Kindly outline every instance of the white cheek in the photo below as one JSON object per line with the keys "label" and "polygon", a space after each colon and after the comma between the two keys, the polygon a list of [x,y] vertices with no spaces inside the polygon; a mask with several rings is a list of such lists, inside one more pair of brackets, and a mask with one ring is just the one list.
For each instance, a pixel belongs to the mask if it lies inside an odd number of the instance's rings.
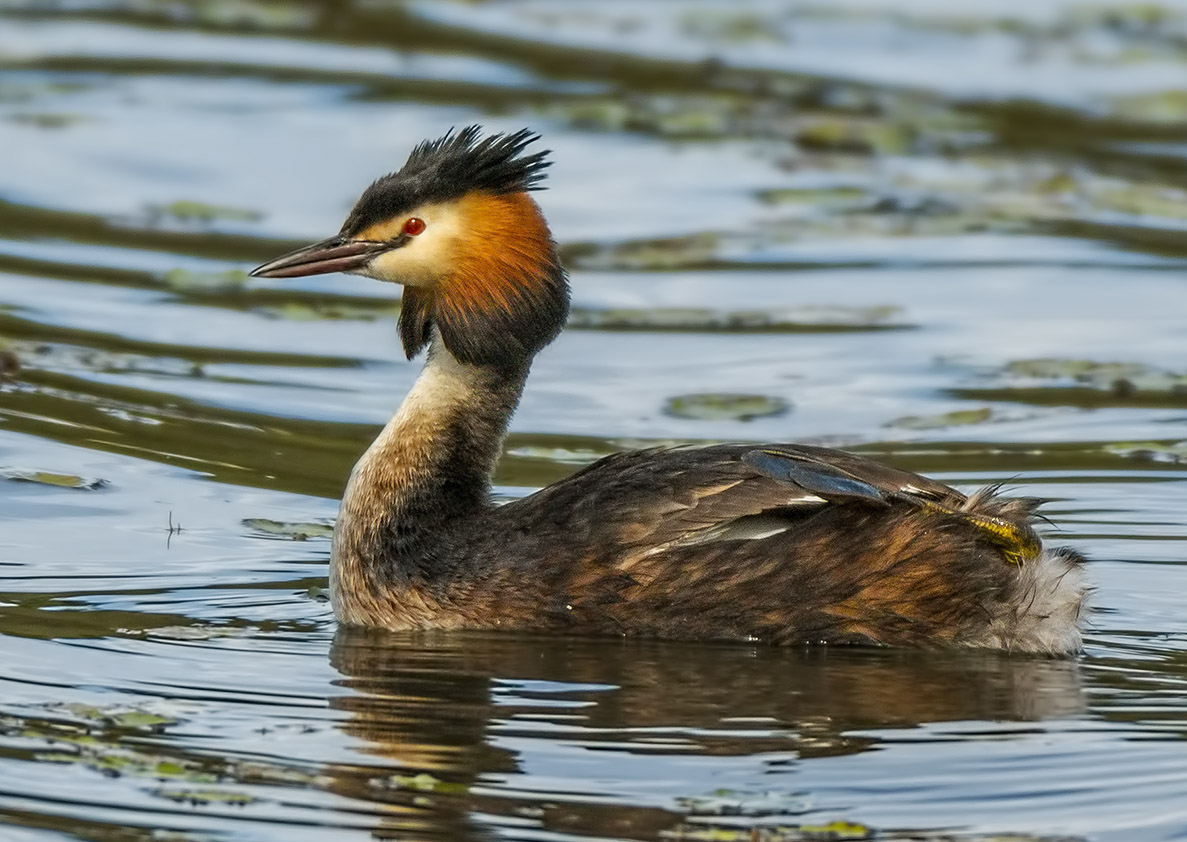
{"label": "white cheek", "polygon": [[426,241],[421,239],[427,234],[412,240],[402,247],[380,254],[358,273],[382,281],[393,282],[410,286],[423,286],[432,284],[441,274],[441,266],[428,258],[427,251],[424,247]]}
{"label": "white cheek", "polygon": [[426,228],[423,233],[410,239],[404,246],[382,253],[357,273],[379,280],[398,283],[409,286],[428,286],[435,283],[451,269],[451,253],[459,235],[459,225],[455,214],[443,214],[434,220],[425,214]]}

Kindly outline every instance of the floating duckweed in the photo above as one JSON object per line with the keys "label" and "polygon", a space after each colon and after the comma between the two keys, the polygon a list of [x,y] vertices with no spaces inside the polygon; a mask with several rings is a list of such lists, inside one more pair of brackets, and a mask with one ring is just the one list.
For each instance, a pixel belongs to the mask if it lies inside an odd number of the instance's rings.
{"label": "floating duckweed", "polygon": [[234,778],[240,782],[277,784],[303,786],[324,785],[328,779],[300,768],[255,761],[240,761],[234,763],[231,771]]}
{"label": "floating duckweed", "polygon": [[71,703],[48,708],[46,712],[58,716],[65,714],[82,722],[35,718],[25,719],[11,729],[27,739],[41,741],[53,749],[36,754],[37,759],[47,762],[76,765],[109,776],[129,776],[162,780],[176,780],[194,783],[213,783],[220,777],[212,771],[210,762],[204,759],[189,760],[152,751],[146,746],[128,744],[136,739],[135,732],[159,733],[164,727],[175,724],[177,720],[140,709],[106,708],[83,704]]}
{"label": "floating duckweed", "polygon": [[182,293],[191,294],[232,292],[242,290],[250,279],[248,274],[241,270],[230,270],[218,272],[200,272],[177,268],[169,271],[163,276],[163,280],[170,289]]}
{"label": "floating duckweed", "polygon": [[114,726],[120,728],[128,728],[158,730],[167,725],[177,724],[175,719],[144,711],[133,710],[129,711],[109,714],[109,719]]}
{"label": "floating duckweed", "polygon": [[404,775],[396,774],[371,780],[373,786],[385,787],[395,789],[446,794],[466,794],[470,790],[465,784],[441,780],[430,774],[422,772],[416,775]]}
{"label": "floating duckweed", "polygon": [[781,30],[772,26],[771,20],[756,12],[746,11],[720,10],[707,6],[694,9],[682,14],[679,23],[684,34],[719,44],[736,44],[758,42],[781,43],[786,40]]}
{"label": "floating duckweed", "polygon": [[1095,389],[1110,391],[1121,397],[1129,397],[1141,393],[1169,393],[1187,396],[1187,373],[1170,371],[1139,363],[1115,362],[1100,362],[1074,359],[1036,358],[1010,362],[1003,368],[1002,377],[1007,380],[1063,381],[1063,385],[1085,385]]}
{"label": "floating duckweed", "polygon": [[569,102],[551,103],[543,109],[550,117],[566,119],[573,127],[588,131],[622,131],[633,122],[632,108],[626,101],[598,98],[573,100]]}
{"label": "floating duckweed", "polygon": [[159,731],[165,726],[177,724],[177,719],[141,709],[116,707],[105,708],[78,703],[68,703],[50,710],[60,711],[105,727]]}
{"label": "floating duckweed", "polygon": [[1047,379],[1071,378],[1083,381],[1104,375],[1108,377],[1127,376],[1141,372],[1144,368],[1138,364],[1120,363],[1102,363],[1085,360],[1050,358],[1035,358],[1012,361],[1004,367],[1004,373],[1023,377]]}
{"label": "floating duckweed", "polygon": [[1039,180],[1033,185],[1033,190],[1039,194],[1057,196],[1076,194],[1080,191],[1081,183],[1072,173],[1065,170]]}
{"label": "floating duckweed", "polygon": [[35,754],[34,759],[40,762],[54,763],[59,764],[72,764],[78,762],[79,758],[78,754],[62,752],[47,752]]}
{"label": "floating duckweed", "polygon": [[333,525],[329,523],[305,522],[284,522],[263,518],[249,518],[241,520],[241,524],[245,527],[264,536],[274,536],[287,538],[298,541],[303,541],[312,538],[331,538],[333,533]]}
{"label": "floating duckweed", "polygon": [[628,242],[606,247],[591,247],[573,255],[573,261],[583,268],[593,269],[610,268],[624,268],[646,270],[672,269],[705,264],[716,260],[720,238],[717,234],[701,233],[687,236]]}
{"label": "floating duckweed", "polygon": [[1187,463],[1187,441],[1180,441],[1171,443],[1148,441],[1139,442],[1112,443],[1104,446],[1104,451],[1120,456],[1145,461],[1181,464]]}
{"label": "floating duckweed", "polygon": [[21,103],[26,103],[49,93],[54,93],[49,84],[25,83],[16,84],[6,81],[0,84],[0,104]]}
{"label": "floating duckweed", "polygon": [[14,343],[15,348],[21,352],[26,367],[32,370],[83,370],[92,372],[111,373],[131,372],[186,377],[203,375],[201,366],[192,361],[172,357],[156,356],[126,352],[120,352],[48,342],[28,343]]}
{"label": "floating duckweed", "polygon": [[799,814],[810,808],[810,799],[802,793],[773,791],[747,792],[728,789],[719,789],[708,795],[678,798],[677,803],[683,812],[691,816],[737,816],[760,817]]}
{"label": "floating duckweed", "polygon": [[1178,220],[1187,219],[1187,192],[1180,189],[1130,183],[1126,185],[1103,189],[1096,192],[1094,196],[1094,204],[1102,208],[1143,217],[1155,217]]}
{"label": "floating duckweed", "polygon": [[433,791],[444,782],[427,773],[421,773],[413,776],[394,775],[388,778],[389,782],[401,788],[428,791]]}
{"label": "floating duckweed", "polygon": [[598,451],[557,447],[523,446],[507,450],[507,455],[528,459],[536,459],[558,464],[581,465],[592,463],[606,454]]}
{"label": "floating duckweed", "polygon": [[[810,189],[780,188],[759,193],[759,197],[779,213],[752,230],[727,233],[707,232],[681,237],[633,241],[610,245],[582,244],[565,249],[568,264],[590,269],[667,270],[749,262],[755,253],[766,253],[765,265],[781,245],[831,237],[865,237],[940,236],[991,231],[1009,234],[1063,232],[1066,226],[1088,224],[1115,231],[1118,238],[1134,237],[1129,231],[1137,225],[1145,236],[1160,236],[1169,243],[1187,215],[1187,190],[1151,181],[1131,181],[1045,164],[1023,164],[1005,157],[983,155],[956,166],[897,171],[892,182],[875,172],[868,173],[869,186]],[[855,161],[844,171],[848,181],[874,166]],[[1149,220],[1168,220],[1165,227],[1154,227]],[[839,133],[833,143],[852,143]],[[1099,221],[1107,213],[1109,222]]]}
{"label": "floating duckweed", "polygon": [[155,790],[154,794],[170,800],[189,804],[196,807],[203,806],[245,806],[256,802],[260,800],[248,794],[227,790],[161,787]]}
{"label": "floating duckweed", "polygon": [[709,101],[699,108],[674,108],[654,114],[651,118],[657,134],[667,137],[688,139],[697,138],[706,139],[722,137],[734,133],[736,118],[729,106]]}
{"label": "floating duckweed", "polygon": [[834,121],[821,122],[805,127],[794,138],[802,149],[813,151],[822,151],[865,155],[902,153],[910,147],[913,132],[906,126],[883,122],[863,121]]}
{"label": "floating duckweed", "polygon": [[845,840],[866,840],[875,838],[875,830],[861,823],[839,820],[820,825],[802,825],[799,830],[807,840],[820,840],[820,842],[841,842]]}
{"label": "floating duckweed", "polygon": [[748,421],[763,417],[782,415],[790,410],[790,403],[781,398],[754,394],[705,393],[678,396],[667,400],[663,412],[675,417],[696,420],[725,420]]}
{"label": "floating duckweed", "polygon": [[913,831],[902,833],[881,831],[861,823],[841,820],[820,824],[790,825],[763,825],[751,827],[706,824],[699,821],[695,823],[682,823],[671,829],[660,831],[659,837],[670,842],[858,842],[883,838],[897,842],[1086,842],[1082,837],[1049,837],[1012,833],[983,835],[955,834],[943,832]]}
{"label": "floating duckweed", "polygon": [[1187,90],[1177,88],[1148,93],[1138,94],[1115,99],[1112,104],[1113,113],[1130,119],[1156,123],[1180,125],[1187,121]]}
{"label": "floating duckweed", "polygon": [[668,95],[651,97],[638,95],[627,98],[593,98],[554,102],[540,107],[541,112],[551,119],[564,121],[576,128],[588,131],[629,131],[644,132],[661,137],[685,139],[717,139],[736,135],[741,128],[753,120],[749,103],[734,95],[714,93],[691,96]]}
{"label": "floating duckweed", "polygon": [[30,112],[28,113],[17,113],[9,115],[7,119],[11,122],[34,127],[40,129],[54,130],[66,128],[87,121],[86,117],[77,114],[61,113]]}
{"label": "floating duckweed", "polygon": [[162,626],[149,629],[139,630],[136,634],[140,636],[158,639],[185,641],[202,641],[226,638],[238,638],[251,636],[259,630],[254,627],[215,625],[198,623],[193,625]]}
{"label": "floating duckweed", "polygon": [[1148,35],[1173,19],[1175,15],[1170,9],[1159,3],[1135,2],[1123,2],[1119,3],[1107,3],[1077,4],[1070,7],[1062,17],[1063,23],[1082,29],[1104,29],[1116,32],[1128,32]]}
{"label": "floating duckweed", "polygon": [[284,31],[309,28],[317,19],[315,10],[298,4],[269,2],[253,2],[249,0],[209,0],[199,3],[188,3],[170,10],[170,16],[188,17],[196,22],[215,25],[219,27],[247,27],[267,31]]}
{"label": "floating duckweed", "polygon": [[251,222],[260,220],[263,214],[253,210],[211,204],[190,200],[180,200],[164,205],[149,206],[150,215],[157,218],[164,217],[183,222],[208,224],[221,221],[234,222]]}
{"label": "floating duckweed", "polygon": [[760,200],[770,205],[806,205],[836,207],[851,207],[858,203],[868,202],[871,197],[867,191],[857,187],[840,186],[821,188],[785,188],[765,190],[758,194]]}
{"label": "floating duckweed", "polygon": [[[668,831],[661,831],[659,838],[673,840],[680,842],[753,842],[757,839],[767,842],[767,839],[774,840],[780,840],[786,837],[768,835],[766,840],[761,836],[757,836],[753,828],[739,829],[732,828],[679,825],[676,829]],[[778,833],[786,829],[780,828],[763,829],[768,833]]]}
{"label": "floating duckweed", "polygon": [[[289,766],[257,760],[242,760],[209,755],[191,756],[156,750],[164,747],[164,743],[152,742],[142,732],[156,733],[165,724],[177,721],[141,708],[103,707],[79,703],[68,703],[45,708],[49,716],[0,716],[0,733],[42,743],[47,749],[33,754],[33,759],[41,762],[76,766],[109,777],[124,777],[156,782],[157,788],[150,791],[155,795],[195,806],[245,806],[261,799],[225,786],[229,784],[261,784],[294,787],[329,786],[329,779],[297,766]],[[62,719],[62,713],[81,722]]]}
{"label": "floating duckweed", "polygon": [[754,310],[722,311],[703,308],[655,308],[575,309],[570,316],[569,326],[582,329],[633,331],[702,331],[798,333],[880,330],[905,328],[909,325],[894,320],[902,311],[892,306],[838,307],[810,307],[775,310]]}
{"label": "floating duckweed", "polygon": [[390,317],[398,314],[400,309],[398,305],[371,305],[340,302],[315,302],[291,301],[278,305],[261,306],[253,308],[254,312],[273,318],[302,322],[326,320],[353,320],[370,321],[383,317]]}
{"label": "floating duckweed", "polygon": [[915,430],[928,430],[939,429],[956,426],[966,426],[984,423],[995,419],[993,409],[986,407],[974,409],[960,410],[940,414],[924,416],[904,416],[889,422],[884,426]]}
{"label": "floating duckweed", "polygon": [[108,485],[107,480],[100,478],[91,478],[70,474],[33,470],[28,470],[9,468],[0,468],[0,478],[21,482],[26,482],[62,488],[69,488],[83,490],[97,490]]}

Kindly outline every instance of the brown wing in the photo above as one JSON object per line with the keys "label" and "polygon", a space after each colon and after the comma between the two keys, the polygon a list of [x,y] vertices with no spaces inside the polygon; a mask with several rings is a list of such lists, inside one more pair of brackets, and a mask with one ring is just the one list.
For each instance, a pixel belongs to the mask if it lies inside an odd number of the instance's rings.
{"label": "brown wing", "polygon": [[777,444],[643,450],[612,455],[531,496],[494,510],[473,558],[503,560],[488,578],[476,569],[470,573],[526,612],[533,605],[539,627],[566,627],[594,632],[708,638],[759,636],[784,641],[807,639],[927,643],[969,634],[970,623],[982,624],[1013,578],[1011,561],[1021,563],[1038,555],[1040,545],[1029,524],[1030,501],[999,501],[990,494],[964,495],[940,483],[844,452],[812,447]]}
{"label": "brown wing", "polygon": [[955,510],[967,504],[966,496],[941,483],[842,451],[798,445],[774,444],[770,445],[727,445],[630,451],[608,456],[558,483],[506,507],[505,516],[524,521],[523,526],[542,520],[597,537],[619,548],[623,566],[629,566],[633,554],[704,541],[761,537],[793,525],[824,506],[849,504],[883,507],[893,505],[938,505]]}
{"label": "brown wing", "polygon": [[654,449],[619,453],[602,459],[566,479],[506,508],[509,515],[566,526],[572,539],[618,548],[621,566],[629,567],[631,558],[639,552],[652,552],[667,546],[718,533],[736,522],[770,512],[819,505],[824,501],[807,490],[765,474],[741,460],[742,450],[721,446],[705,448]]}

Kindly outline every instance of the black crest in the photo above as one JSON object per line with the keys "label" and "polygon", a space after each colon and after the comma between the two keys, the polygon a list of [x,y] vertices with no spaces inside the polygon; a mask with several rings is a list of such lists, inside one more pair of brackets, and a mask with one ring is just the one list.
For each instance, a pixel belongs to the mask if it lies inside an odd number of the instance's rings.
{"label": "black crest", "polygon": [[539,135],[526,128],[510,134],[494,134],[480,139],[481,127],[474,125],[456,131],[451,130],[436,140],[425,141],[416,146],[401,169],[375,181],[360,197],[343,226],[341,233],[349,237],[372,224],[386,220],[424,204],[454,200],[474,191],[503,194],[542,189],[540,184],[550,163],[547,159],[548,149],[525,156],[521,154],[527,146],[539,139]]}

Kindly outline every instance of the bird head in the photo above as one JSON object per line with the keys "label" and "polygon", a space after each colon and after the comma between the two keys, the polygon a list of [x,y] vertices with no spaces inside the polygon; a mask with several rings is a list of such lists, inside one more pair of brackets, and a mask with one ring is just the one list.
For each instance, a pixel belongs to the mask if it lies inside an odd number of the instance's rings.
{"label": "bird head", "polygon": [[416,145],[402,169],[376,180],[358,199],[338,235],[290,253],[256,268],[251,275],[278,279],[343,271],[404,285],[400,332],[405,351],[410,359],[437,334],[448,351],[462,362],[480,365],[504,365],[527,362],[560,331],[568,312],[568,285],[547,225],[529,191],[538,190],[548,164],[546,151],[522,154],[539,136],[527,130],[481,137],[477,125]]}

